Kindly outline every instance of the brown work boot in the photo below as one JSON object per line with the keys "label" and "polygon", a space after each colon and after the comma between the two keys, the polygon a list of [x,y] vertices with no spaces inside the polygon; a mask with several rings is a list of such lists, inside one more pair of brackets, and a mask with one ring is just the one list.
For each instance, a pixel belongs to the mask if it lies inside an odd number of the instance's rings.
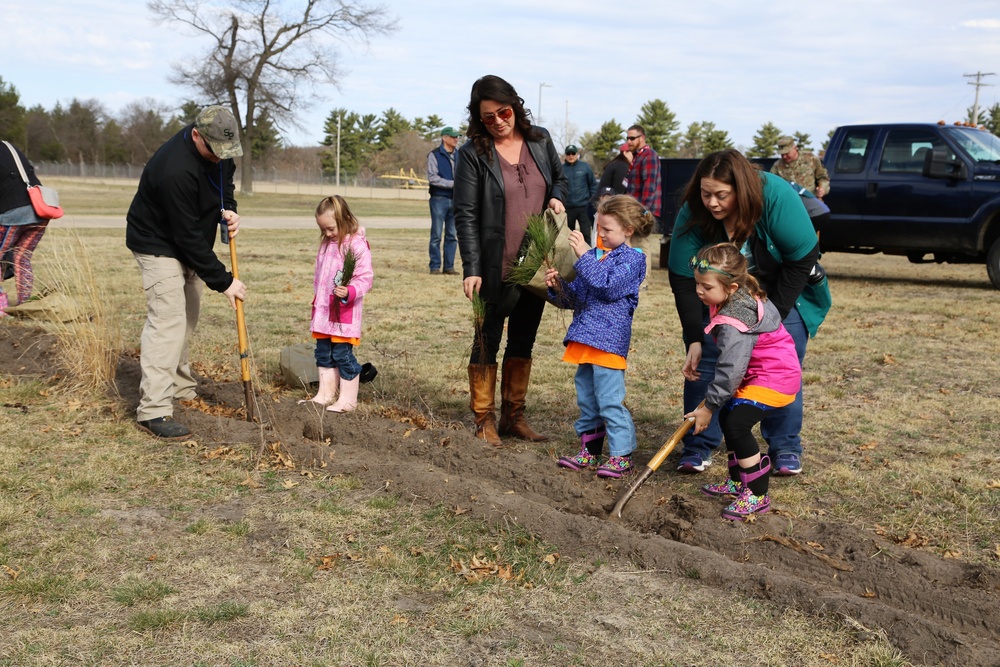
{"label": "brown work boot", "polygon": [[535,432],[524,419],[525,399],[530,376],[531,359],[517,358],[504,358],[501,382],[501,416],[499,424],[499,435],[511,435],[518,438],[535,442],[543,442],[550,439],[546,436]]}
{"label": "brown work boot", "polygon": [[475,418],[475,435],[477,439],[482,439],[491,445],[498,446],[502,445],[502,441],[496,430],[495,399],[497,364],[469,364],[468,369],[470,388],[470,406]]}

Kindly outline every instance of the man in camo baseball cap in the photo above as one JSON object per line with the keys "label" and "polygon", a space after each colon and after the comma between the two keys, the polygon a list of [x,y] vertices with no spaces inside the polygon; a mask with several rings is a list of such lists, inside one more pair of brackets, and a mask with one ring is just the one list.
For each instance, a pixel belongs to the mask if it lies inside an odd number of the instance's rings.
{"label": "man in camo baseball cap", "polygon": [[195,127],[205,140],[212,152],[220,159],[228,159],[242,156],[243,152],[239,137],[237,121],[230,111],[219,105],[212,105],[201,110],[195,122]]}

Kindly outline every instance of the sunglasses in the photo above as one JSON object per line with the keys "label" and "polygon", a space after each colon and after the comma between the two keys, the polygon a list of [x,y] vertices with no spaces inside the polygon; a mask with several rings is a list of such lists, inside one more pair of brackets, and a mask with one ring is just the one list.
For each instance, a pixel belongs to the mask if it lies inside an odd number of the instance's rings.
{"label": "sunglasses", "polygon": [[635,136],[626,136],[626,140],[629,141],[637,141],[641,136],[642,135],[637,135]]}
{"label": "sunglasses", "polygon": [[704,274],[710,271],[717,273],[729,278],[734,278],[733,274],[714,267],[705,259],[698,260],[696,256],[690,259],[690,265],[693,270],[697,270],[699,273]]}
{"label": "sunglasses", "polygon": [[487,127],[495,125],[497,117],[504,121],[508,120],[513,116],[514,112],[510,106],[506,108],[503,108],[494,113],[490,113],[484,114],[481,118],[482,121]]}

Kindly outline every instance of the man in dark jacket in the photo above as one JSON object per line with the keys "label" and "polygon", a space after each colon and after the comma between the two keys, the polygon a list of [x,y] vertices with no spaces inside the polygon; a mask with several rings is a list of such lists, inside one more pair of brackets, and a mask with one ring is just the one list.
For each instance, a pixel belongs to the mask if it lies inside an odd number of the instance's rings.
{"label": "man in dark jacket", "polygon": [[127,215],[126,246],[132,251],[140,267],[147,304],[147,318],[142,334],[140,359],[142,375],[137,419],[140,427],[158,438],[178,439],[190,436],[190,431],[173,419],[173,399],[194,399],[196,383],[188,362],[188,339],[197,326],[203,285],[224,294],[235,309],[236,299],[245,300],[246,286],[229,272],[213,251],[216,230],[224,224],[230,237],[237,235],[240,223],[234,196],[234,158],[242,155],[237,122],[232,113],[219,105],[203,108],[193,124],[186,126],[159,148],[146,165]]}
{"label": "man in dark jacket", "polygon": [[592,169],[588,163],[579,160],[578,149],[575,145],[571,144],[565,148],[565,158],[563,170],[567,180],[567,199],[566,203],[567,225],[570,230],[575,230],[578,221],[581,232],[588,243],[592,245],[593,241],[592,234],[593,219],[588,208],[597,190],[597,183]]}

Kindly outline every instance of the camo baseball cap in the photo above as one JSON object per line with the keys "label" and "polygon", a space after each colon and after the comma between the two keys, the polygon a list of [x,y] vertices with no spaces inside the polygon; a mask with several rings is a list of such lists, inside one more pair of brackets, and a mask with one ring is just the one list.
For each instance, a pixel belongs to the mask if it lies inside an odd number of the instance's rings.
{"label": "camo baseball cap", "polygon": [[214,154],[221,159],[227,159],[243,156],[243,151],[239,139],[237,120],[230,111],[219,105],[212,105],[201,110],[195,122],[195,127],[208,144]]}
{"label": "camo baseball cap", "polygon": [[795,146],[795,142],[793,138],[789,136],[781,136],[777,141],[778,154],[783,155],[789,153]]}

